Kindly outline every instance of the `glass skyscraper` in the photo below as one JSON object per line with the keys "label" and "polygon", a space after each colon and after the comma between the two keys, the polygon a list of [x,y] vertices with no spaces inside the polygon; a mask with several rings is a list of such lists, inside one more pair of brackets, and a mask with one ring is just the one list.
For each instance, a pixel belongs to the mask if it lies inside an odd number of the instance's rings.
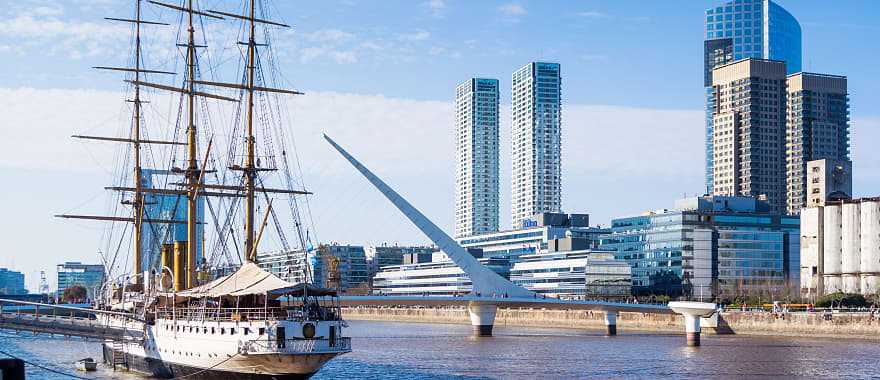
{"label": "glass skyscraper", "polygon": [[512,149],[511,204],[512,224],[514,229],[523,228],[522,223],[538,213],[561,213],[561,195],[562,191],[561,170],[561,86],[560,65],[556,63],[533,62],[526,65],[515,72],[512,77]]}
{"label": "glass skyscraper", "polygon": [[462,237],[498,231],[499,227],[499,85],[498,79],[472,78],[459,85],[456,90],[455,110],[456,114],[456,184],[455,237]]}
{"label": "glass skyscraper", "polygon": [[712,68],[745,58],[756,58],[785,61],[788,74],[800,72],[802,59],[801,28],[796,19],[782,7],[769,0],[734,0],[706,10],[704,53],[704,85],[706,89],[706,185],[709,194],[713,192],[714,163],[713,156],[713,117]]}

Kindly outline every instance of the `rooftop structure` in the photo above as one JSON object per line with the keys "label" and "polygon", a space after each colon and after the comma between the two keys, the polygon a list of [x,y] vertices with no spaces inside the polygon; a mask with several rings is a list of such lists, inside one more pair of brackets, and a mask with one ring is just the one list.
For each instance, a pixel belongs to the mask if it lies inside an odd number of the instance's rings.
{"label": "rooftop structure", "polygon": [[523,221],[523,228],[474,236],[458,239],[459,244],[466,249],[481,249],[484,257],[507,257],[514,260],[520,255],[537,253],[549,249],[549,244],[552,240],[569,237],[585,241],[588,246],[580,248],[593,248],[597,246],[599,236],[610,231],[606,229],[589,226],[589,215],[583,214],[541,213]]}

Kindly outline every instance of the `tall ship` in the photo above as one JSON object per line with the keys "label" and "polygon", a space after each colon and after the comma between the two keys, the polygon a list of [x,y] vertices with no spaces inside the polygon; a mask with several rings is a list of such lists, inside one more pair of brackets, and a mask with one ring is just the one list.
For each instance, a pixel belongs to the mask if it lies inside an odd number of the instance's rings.
{"label": "tall ship", "polygon": [[[124,74],[131,123],[117,136],[74,135],[80,139],[122,144],[116,183],[108,188],[115,196],[108,215],[58,215],[64,218],[107,221],[105,252],[102,256],[108,277],[96,294],[94,308],[115,312],[98,314],[101,323],[133,332],[122,339],[103,342],[104,363],[161,378],[266,379],[309,378],[335,357],[352,351],[336,290],[312,285],[308,256],[313,247],[308,204],[297,157],[292,145],[284,99],[303,93],[282,87],[272,43],[273,30],[289,27],[271,17],[268,0],[243,0],[237,9],[201,9],[197,0],[169,2],[134,0],[132,17],[106,19],[132,26],[132,54],[127,66],[97,66],[101,70]],[[171,49],[163,71],[151,66],[142,46],[160,45],[162,32],[152,28],[174,28],[165,22],[144,19],[143,15],[170,15],[177,21],[176,48]],[[279,277],[259,265],[258,252],[270,244],[296,257],[286,276]],[[237,39],[209,37],[237,28]],[[236,73],[236,82],[215,79],[225,73]],[[216,40],[232,45],[212,50],[207,47]],[[238,65],[226,70],[218,68],[237,59]],[[216,56],[233,50],[232,58]]]}

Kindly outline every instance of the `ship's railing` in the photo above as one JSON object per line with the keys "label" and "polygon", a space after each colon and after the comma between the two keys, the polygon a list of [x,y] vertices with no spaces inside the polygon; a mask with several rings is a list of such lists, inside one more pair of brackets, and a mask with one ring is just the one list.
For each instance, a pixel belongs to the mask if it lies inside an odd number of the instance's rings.
{"label": "ship's railing", "polygon": [[338,312],[330,308],[311,308],[305,311],[300,308],[280,307],[258,308],[215,308],[207,307],[203,308],[197,307],[162,307],[157,309],[157,318],[166,319],[189,320],[236,321],[267,321],[290,320],[294,321],[313,320],[336,320],[339,316]]}
{"label": "ship's railing", "polygon": [[338,337],[333,340],[327,339],[288,339],[283,341],[283,343],[273,340],[263,339],[244,341],[240,342],[239,353],[244,354],[290,353],[324,353],[347,352],[351,351],[351,338],[347,337]]}

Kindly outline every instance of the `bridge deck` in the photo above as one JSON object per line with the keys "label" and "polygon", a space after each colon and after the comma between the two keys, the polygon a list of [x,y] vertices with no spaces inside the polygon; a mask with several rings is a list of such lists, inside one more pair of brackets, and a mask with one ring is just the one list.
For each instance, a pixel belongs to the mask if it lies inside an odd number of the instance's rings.
{"label": "bridge deck", "polygon": [[665,305],[623,303],[599,301],[569,301],[552,298],[491,297],[464,296],[460,297],[438,296],[341,296],[340,303],[344,306],[392,306],[396,305],[417,306],[448,306],[453,305],[466,306],[472,303],[482,303],[493,304],[501,308],[526,308],[570,310],[587,310],[663,314],[675,314],[672,310]]}
{"label": "bridge deck", "polygon": [[80,317],[41,315],[18,313],[5,313],[0,313],[0,329],[24,331],[57,335],[70,336],[104,340],[138,340],[143,338],[143,332],[138,330],[110,327],[95,319]]}

